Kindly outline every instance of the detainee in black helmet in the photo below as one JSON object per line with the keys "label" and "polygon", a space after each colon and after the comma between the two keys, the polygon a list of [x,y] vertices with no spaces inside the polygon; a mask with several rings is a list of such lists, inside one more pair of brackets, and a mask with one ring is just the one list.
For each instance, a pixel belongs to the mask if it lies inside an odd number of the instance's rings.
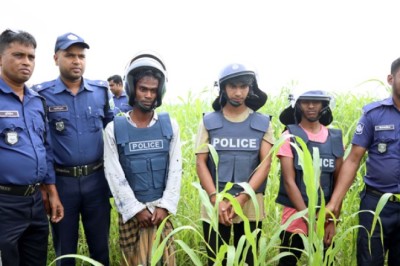
{"label": "detainee in black helmet", "polygon": [[246,106],[247,106],[256,112],[260,108],[266,103],[267,99],[267,94],[259,89],[257,81],[256,72],[242,64],[234,63],[235,64],[230,64],[223,68],[220,74],[219,79],[219,94],[217,98],[213,102],[212,106],[215,111],[221,110],[224,105],[228,102],[233,106],[239,106],[240,104],[235,102],[233,99],[228,99],[225,89],[227,84],[238,85],[249,85],[249,92],[247,97],[245,101]]}
{"label": "detainee in black helmet", "polygon": [[[299,124],[304,116],[308,121],[312,122],[319,121],[322,125],[326,126],[330,124],[333,120],[332,110],[331,112],[330,103],[333,98],[324,91],[320,90],[311,90],[300,93],[298,96],[293,94],[289,95],[289,100],[291,103],[287,108],[282,111],[279,118],[282,124],[286,125],[293,124]],[[301,101],[318,101],[322,102],[322,108],[316,116],[307,116],[303,115],[300,104]]]}
{"label": "detainee in black helmet", "polygon": [[[153,52],[149,52],[141,52],[135,56],[131,59],[129,64],[126,69],[125,80],[125,89],[126,93],[129,98],[129,105],[140,108],[143,112],[149,112],[153,111],[157,107],[161,106],[163,97],[166,91],[167,77],[167,70],[164,63],[160,57],[160,56]],[[154,102],[150,104],[145,104],[136,100],[135,97],[136,92],[135,89],[138,81],[147,76],[153,77],[158,80],[157,96]]]}

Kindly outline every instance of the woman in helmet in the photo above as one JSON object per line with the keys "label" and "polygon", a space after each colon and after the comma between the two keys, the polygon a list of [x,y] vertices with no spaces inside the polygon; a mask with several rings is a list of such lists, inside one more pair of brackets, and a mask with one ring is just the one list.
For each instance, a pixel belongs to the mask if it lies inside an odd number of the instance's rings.
{"label": "woman in helmet", "polygon": [[[314,146],[319,149],[321,164],[321,170],[320,185],[324,194],[325,202],[328,202],[333,191],[334,184],[342,164],[344,152],[341,131],[336,129],[328,129],[326,126],[332,122],[333,118],[331,110],[329,106],[331,98],[325,92],[318,90],[302,92],[298,97],[291,98],[292,105],[283,110],[280,116],[280,121],[285,125],[287,129],[283,134],[291,134],[302,138],[312,155]],[[281,178],[279,194],[276,201],[284,206],[282,218],[282,224],[286,223],[289,218],[297,212],[307,208],[308,202],[302,169],[298,162],[299,159],[297,154],[291,146],[289,142],[295,140],[287,140],[280,148],[277,155],[280,160],[281,166]],[[304,247],[302,240],[299,234],[308,234],[308,227],[303,219],[295,219],[281,235],[282,247],[281,252],[286,251],[292,252],[295,256],[286,256],[280,259],[279,265],[296,265],[301,256],[301,251]],[[328,222],[325,227],[324,244],[329,246],[335,233],[334,223]]]}
{"label": "woman in helmet", "polygon": [[[272,128],[270,124],[269,117],[255,112],[264,105],[268,96],[258,88],[255,72],[240,64],[230,64],[222,70],[219,80],[220,92],[212,106],[215,111],[204,115],[198,130],[196,156],[196,169],[202,186],[207,193],[212,204],[216,202],[216,194],[223,190],[228,181],[235,184],[228,192],[234,196],[241,206],[244,213],[250,221],[251,231],[261,227],[261,221],[256,221],[254,206],[249,197],[238,183],[245,182],[256,192],[259,207],[260,219],[264,218],[263,194],[266,187],[266,180],[269,172],[271,160],[268,155],[274,141]],[[234,233],[234,243],[236,247],[239,239],[244,233],[244,223],[236,214],[229,201],[224,200],[218,205],[219,221],[219,240],[216,239],[216,228],[212,229],[207,221],[203,223],[204,237],[212,249],[207,249],[209,260],[209,265],[213,265],[213,260],[222,244],[229,243],[232,226]],[[217,166],[212,159],[206,144],[212,144],[219,155],[219,162]],[[248,252],[247,258],[243,258],[250,265],[254,265],[252,253]],[[203,207],[201,216],[206,219],[208,218]]]}
{"label": "woman in helmet", "polygon": [[[180,193],[181,174],[182,170],[181,149],[178,124],[165,113],[158,113],[154,110],[161,105],[166,88],[167,73],[163,61],[156,55],[149,53],[140,53],[131,60],[125,74],[126,91],[133,110],[116,117],[105,129],[105,174],[115,201],[119,216],[120,247],[124,255],[123,264],[132,265],[150,265],[152,245],[159,225],[169,214],[176,214]],[[176,265],[173,244],[173,239],[170,239],[164,253],[161,264]],[[169,219],[164,226],[162,236],[167,236],[173,229],[172,224]]]}

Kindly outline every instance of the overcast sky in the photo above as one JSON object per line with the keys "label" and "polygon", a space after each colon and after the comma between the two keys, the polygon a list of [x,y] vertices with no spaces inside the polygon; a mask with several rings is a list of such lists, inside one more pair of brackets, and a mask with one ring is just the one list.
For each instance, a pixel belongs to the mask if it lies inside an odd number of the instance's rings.
{"label": "overcast sky", "polygon": [[26,30],[36,37],[38,44],[36,52],[36,67],[30,83],[37,83],[56,78],[59,70],[53,62],[54,46],[57,36],[71,31],[83,37],[90,46],[87,56],[86,78],[106,80],[112,74],[124,74],[124,69],[130,58],[140,50],[149,49],[159,52],[163,57],[169,73],[169,83],[167,89],[167,100],[186,95],[188,89],[196,93],[212,86],[222,67],[231,62],[243,62],[252,64],[258,71],[260,87],[268,93],[276,92],[293,81],[306,88],[333,91],[356,91],[364,88],[354,88],[358,83],[374,78],[385,81],[392,61],[400,56],[399,35],[399,13],[400,1],[325,1],[321,0],[305,1],[293,0],[289,1],[219,0],[186,1],[168,0],[151,1],[119,0],[108,1],[70,0],[66,1],[48,0],[21,0],[17,1],[1,1],[0,30],[8,28]]}

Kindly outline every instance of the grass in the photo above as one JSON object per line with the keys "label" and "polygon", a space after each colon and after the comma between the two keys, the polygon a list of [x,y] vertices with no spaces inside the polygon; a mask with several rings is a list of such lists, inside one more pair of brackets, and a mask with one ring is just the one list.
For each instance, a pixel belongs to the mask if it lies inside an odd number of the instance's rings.
{"label": "grass", "polygon": [[[205,90],[197,94],[191,92],[184,98],[178,96],[178,102],[173,104],[164,103],[157,111],[167,111],[179,123],[182,145],[183,171],[181,189],[181,195],[177,215],[172,218],[175,227],[174,236],[177,249],[176,253],[178,265],[205,265],[207,260],[205,245],[202,235],[202,231],[200,215],[200,206],[206,199],[198,182],[195,166],[194,141],[196,137],[198,126],[204,112],[212,111],[211,106],[210,92]],[[337,226],[337,236],[335,240],[335,247],[328,252],[324,262],[321,251],[322,245],[321,230],[322,216],[318,222],[311,216],[315,215],[315,211],[309,211],[310,225],[315,226],[317,230],[304,239],[306,246],[300,265],[329,265],[329,260],[335,259],[335,265],[355,265],[356,259],[356,237],[358,221],[357,214],[359,206],[359,199],[358,194],[362,189],[364,185],[362,178],[365,173],[365,164],[363,160],[354,183],[345,197],[341,216],[344,220]],[[267,216],[262,222],[262,230],[258,232],[261,236],[260,243],[260,251],[256,254],[258,265],[275,265],[279,257],[279,234],[287,225],[280,225],[282,207],[274,202],[279,188],[280,165],[278,159],[273,155],[271,168],[268,179],[268,184],[265,195],[265,208]],[[343,132],[343,140],[348,153],[356,123],[361,115],[362,106],[377,99],[368,95],[336,94],[336,106],[333,110],[334,120],[331,127],[340,128]],[[277,141],[283,128],[278,118],[280,113],[288,104],[287,99],[289,88],[283,88],[278,95],[270,97],[266,105],[259,110],[262,113],[272,115],[272,124]],[[110,257],[111,265],[120,265],[121,257],[118,241],[118,224],[116,210],[113,206],[110,239]],[[232,246],[227,245],[219,256],[227,253],[233,265],[241,265]],[[78,254],[88,256],[88,249],[84,238],[83,229],[80,229],[80,239],[78,247]],[[309,154],[305,154],[305,166],[312,176],[318,173],[318,167],[315,168]],[[243,241],[242,249],[253,252],[251,246],[247,244],[252,239],[248,234]],[[50,240],[48,260],[49,264],[56,258]],[[78,258],[77,265],[91,265],[91,263]],[[313,202],[309,210],[315,210],[316,206]],[[311,193],[318,193],[315,186]],[[305,215],[304,211],[297,216]],[[383,90],[388,88],[382,85]],[[322,211],[324,206],[320,206]]]}

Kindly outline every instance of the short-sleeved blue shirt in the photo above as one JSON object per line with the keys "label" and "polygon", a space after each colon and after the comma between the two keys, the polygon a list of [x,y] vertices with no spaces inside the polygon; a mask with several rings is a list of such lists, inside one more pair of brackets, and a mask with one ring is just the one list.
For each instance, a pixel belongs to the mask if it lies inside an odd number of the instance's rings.
{"label": "short-sleeved blue shirt", "polygon": [[37,93],[25,87],[23,101],[21,102],[19,98],[5,82],[0,77],[0,180],[0,185],[29,185],[38,183],[55,184],[55,179],[51,149],[49,145],[49,137],[46,132],[45,111],[42,99]]}
{"label": "short-sleeved blue shirt", "polygon": [[58,79],[40,84],[33,87],[41,95],[46,98],[48,110],[49,127],[52,138],[53,150],[55,159],[55,163],[65,166],[73,166],[91,164],[103,158],[103,129],[113,118],[113,110],[110,109],[109,99],[113,99],[108,89],[107,82],[103,81],[83,79],[83,82],[77,94],[73,95],[59,77]]}
{"label": "short-sleeved blue shirt", "polygon": [[367,172],[364,178],[365,183],[383,192],[400,193],[400,130],[400,112],[394,104],[392,97],[366,105],[363,109],[363,114],[358,123],[351,143],[368,149],[368,157],[366,162]]}

